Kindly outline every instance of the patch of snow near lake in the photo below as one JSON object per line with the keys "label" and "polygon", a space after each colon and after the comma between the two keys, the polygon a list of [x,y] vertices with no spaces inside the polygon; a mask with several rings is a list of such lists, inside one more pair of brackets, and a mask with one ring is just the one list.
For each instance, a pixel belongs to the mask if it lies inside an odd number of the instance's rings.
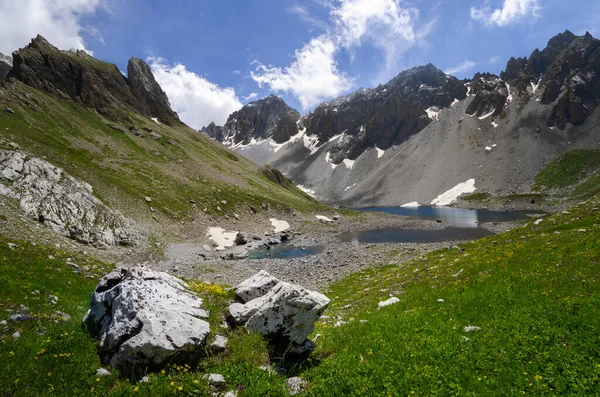
{"label": "patch of snow near lake", "polygon": [[310,196],[314,198],[317,198],[316,193],[315,191],[307,188],[302,185],[296,185],[296,187],[297,187],[304,192]]}
{"label": "patch of snow near lake", "polygon": [[288,222],[283,220],[278,220],[274,218],[270,218],[270,221],[274,229],[274,233],[278,233],[286,230],[290,228],[290,226]]}
{"label": "patch of snow near lake", "polygon": [[349,169],[352,169],[355,162],[355,160],[344,159],[343,162],[345,166]]}
{"label": "patch of snow near lake", "polygon": [[491,123],[494,128],[497,128],[499,124],[495,123],[497,122],[492,121]]}
{"label": "patch of snow near lake", "polygon": [[427,108],[425,111],[428,117],[432,120],[438,120],[439,122],[439,117],[440,109],[437,107],[434,106]]}
{"label": "patch of snow near lake", "polygon": [[491,112],[480,117],[477,117],[481,120],[485,119],[491,116],[495,111],[495,110],[494,108]]}
{"label": "patch of snow near lake", "polygon": [[356,186],[357,183],[354,183],[353,185],[346,187],[344,191],[347,191],[355,186]]}
{"label": "patch of snow near lake", "polygon": [[382,157],[385,153],[385,151],[381,149],[376,146],[375,147],[375,148],[377,152],[377,157],[378,159]]}
{"label": "patch of snow near lake", "polygon": [[229,231],[229,232],[224,229],[220,227],[209,227],[207,235],[210,240],[214,241],[217,245],[216,250],[222,250],[226,248],[234,245],[236,236],[238,232],[236,231]]}
{"label": "patch of snow near lake", "polygon": [[327,222],[332,222],[334,221],[326,216],[322,215],[316,215],[315,217],[320,220]]}
{"label": "patch of snow near lake", "polygon": [[379,310],[383,307],[389,306],[397,303],[400,302],[400,299],[396,297],[392,297],[388,299],[389,300],[379,302],[378,305],[378,310]]}
{"label": "patch of snow near lake", "polygon": [[411,202],[407,203],[400,206],[406,208],[411,207],[418,207],[420,206],[418,202]]}
{"label": "patch of snow near lake", "polygon": [[475,183],[475,179],[472,178],[464,182],[457,185],[451,189],[443,193],[436,198],[431,202],[431,205],[442,206],[449,205],[456,201],[459,196],[465,193],[471,193],[476,190]]}
{"label": "patch of snow near lake", "polygon": [[151,120],[160,125],[161,124],[158,119],[159,118],[151,118]]}

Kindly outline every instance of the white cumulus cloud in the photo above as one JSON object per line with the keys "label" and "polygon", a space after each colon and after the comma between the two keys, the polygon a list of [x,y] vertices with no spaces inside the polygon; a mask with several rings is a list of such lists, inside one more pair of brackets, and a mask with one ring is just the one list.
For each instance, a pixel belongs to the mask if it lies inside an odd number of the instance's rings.
{"label": "white cumulus cloud", "polygon": [[445,70],[444,71],[445,74],[452,75],[460,74],[469,70],[470,70],[476,66],[476,63],[468,59],[453,67],[449,68]]}
{"label": "white cumulus cloud", "polygon": [[105,5],[105,0],[0,0],[0,52],[10,54],[14,51],[27,45],[32,38],[39,34],[43,36],[51,43],[61,49],[81,49],[88,50],[82,37],[81,33],[86,31],[96,37],[99,33],[94,27],[84,25],[82,21],[84,17],[92,14]]}
{"label": "white cumulus cloud", "polygon": [[478,8],[473,6],[470,11],[471,18],[475,20],[483,23],[488,26],[494,26],[503,27],[526,17],[535,18],[539,17],[540,12],[542,8],[540,4],[539,0],[503,0],[502,8],[492,9],[487,1],[482,7]]}
{"label": "white cumulus cloud", "polygon": [[[409,48],[421,42],[431,32],[435,21],[419,26],[419,9],[403,6],[402,0],[329,0],[323,1],[329,12],[329,23],[326,27],[326,32],[313,38],[300,49],[296,50],[293,61],[286,67],[265,66],[257,61],[255,71],[250,75],[261,87],[267,85],[271,90],[290,93],[297,97],[305,110],[324,100],[332,98],[352,88],[353,79],[338,68],[337,60],[342,50],[348,51],[351,55],[354,49],[368,43],[382,50],[385,55],[384,71],[379,71],[380,78],[390,78],[390,74],[397,65],[399,57]],[[313,20],[305,7],[296,6],[292,10],[303,21]]]}
{"label": "white cumulus cloud", "polygon": [[335,96],[351,87],[352,81],[346,75],[338,69],[335,57],[337,50],[335,42],[327,34],[313,39],[301,49],[295,52],[295,60],[288,66],[284,68],[267,66],[257,63],[256,70],[251,72],[252,79],[257,82],[260,87],[267,85],[274,91],[291,93],[297,97],[304,109],[309,108],[324,100]]}
{"label": "white cumulus cloud", "polygon": [[242,98],[244,102],[248,102],[253,100],[257,98],[259,93],[253,92],[247,96]]}
{"label": "white cumulus cloud", "polygon": [[192,127],[198,129],[209,124],[214,121],[217,125],[223,125],[229,115],[243,106],[234,89],[229,87],[221,87],[194,73],[181,64],[170,65],[162,58],[149,57],[148,60],[155,78],[167,95],[174,110],[178,113],[181,120]]}

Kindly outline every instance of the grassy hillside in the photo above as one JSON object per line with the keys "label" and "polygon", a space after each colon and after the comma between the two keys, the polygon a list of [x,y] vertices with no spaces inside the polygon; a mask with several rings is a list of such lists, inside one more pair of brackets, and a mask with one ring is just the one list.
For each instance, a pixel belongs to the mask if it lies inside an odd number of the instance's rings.
{"label": "grassy hillside", "polygon": [[534,190],[567,189],[571,188],[572,195],[576,198],[588,199],[600,191],[600,172],[600,150],[594,149],[581,149],[570,151],[559,156],[547,167],[538,174],[535,179],[534,186]]}
{"label": "grassy hillside", "polygon": [[[99,114],[71,101],[59,99],[17,82],[0,89],[0,148],[8,150],[10,141],[18,144],[22,150],[43,158],[92,185],[97,196],[110,206],[122,210],[126,215],[138,220],[147,220],[153,215],[161,217],[161,221],[181,221],[200,213],[219,214],[248,213],[250,205],[259,211],[262,202],[281,210],[293,208],[304,212],[323,207],[294,186],[284,187],[272,180],[254,164],[185,126],[169,127],[129,112],[130,123],[120,124],[105,119]],[[133,127],[147,136],[139,137],[128,130]],[[153,140],[150,130],[161,137]],[[153,201],[148,204],[143,200],[147,195]],[[11,108],[15,113],[6,112],[4,108]],[[158,211],[151,215],[150,207]]]}
{"label": "grassy hillside", "polygon": [[[309,381],[308,395],[322,396],[341,395],[542,395],[553,394],[592,395],[600,393],[600,287],[600,196],[588,202],[553,216],[500,235],[431,253],[418,260],[359,273],[329,287],[332,304],[316,327],[318,349],[300,369],[283,363],[291,374],[298,373]],[[224,356],[207,357],[198,368],[175,367],[150,377],[150,382],[133,384],[116,376],[98,377],[94,372],[100,365],[93,342],[79,324],[96,281],[85,276],[105,273],[111,266],[79,255],[0,237],[0,306],[6,317],[20,309],[27,319],[0,326],[0,390],[7,395],[140,395],[210,395],[201,376],[207,372],[224,374],[231,389],[238,388],[240,396],[285,395],[284,377],[257,368],[267,362],[269,351],[261,339],[238,330],[228,330],[229,350]],[[192,287],[209,303],[213,333],[232,293],[216,285],[191,283]],[[400,302],[377,311],[377,303],[392,296],[400,297]],[[71,272],[66,259],[89,268],[81,274]],[[72,316],[72,320],[55,322],[57,309]],[[56,294],[58,302],[52,305],[47,296]],[[481,328],[472,332],[464,332],[467,325]],[[16,330],[22,333],[18,340],[11,337]],[[38,334],[42,326],[46,334]]]}

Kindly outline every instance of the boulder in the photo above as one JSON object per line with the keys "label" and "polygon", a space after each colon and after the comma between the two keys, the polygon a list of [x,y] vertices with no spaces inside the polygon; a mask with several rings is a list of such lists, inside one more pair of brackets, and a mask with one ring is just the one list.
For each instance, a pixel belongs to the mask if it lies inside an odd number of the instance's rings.
{"label": "boulder", "polygon": [[243,245],[247,244],[250,239],[249,234],[244,232],[240,232],[236,235],[235,244],[238,245]]}
{"label": "boulder", "polygon": [[119,211],[109,208],[96,197],[90,185],[69,175],[63,170],[41,159],[30,156],[22,152],[0,150],[0,193],[19,200],[21,209],[31,218],[44,223],[48,227],[60,234],[86,244],[91,244],[97,247],[105,246],[124,245],[136,246],[139,242],[139,235],[132,220],[125,218]]}
{"label": "boulder", "polygon": [[[276,349],[291,350],[296,354],[304,354],[314,350],[314,344],[307,343],[307,338],[313,331],[315,322],[323,312],[329,303],[329,299],[320,293],[308,290],[302,287],[285,282],[280,281],[265,294],[249,301],[245,304],[233,303],[229,308],[230,320],[238,325],[242,325],[251,332],[260,334],[270,339]],[[240,285],[256,285],[258,280],[268,280],[270,275],[263,271]],[[255,289],[254,295],[258,293],[262,289]]]}
{"label": "boulder", "polygon": [[225,337],[220,335],[217,335],[214,340],[209,346],[212,352],[217,353],[221,352],[226,350],[226,347],[228,342],[228,338]]}
{"label": "boulder", "polygon": [[274,286],[280,282],[280,280],[272,276],[264,270],[261,270],[260,272],[240,284],[236,288],[236,296],[244,303],[262,296],[271,290]]}
{"label": "boulder", "polygon": [[103,363],[112,365],[128,375],[140,374],[147,370],[154,371],[173,363],[193,363],[200,355],[209,332],[209,324],[201,319],[209,316],[202,308],[203,301],[188,290],[188,286],[182,281],[165,273],[152,271],[144,268],[118,268],[101,279],[90,300],[90,308],[84,317],[83,322],[91,335],[98,338],[98,352]]}
{"label": "boulder", "polygon": [[305,380],[299,377],[291,377],[293,378],[288,378],[286,381],[287,388],[290,395],[296,395],[301,393],[305,390],[307,385]]}

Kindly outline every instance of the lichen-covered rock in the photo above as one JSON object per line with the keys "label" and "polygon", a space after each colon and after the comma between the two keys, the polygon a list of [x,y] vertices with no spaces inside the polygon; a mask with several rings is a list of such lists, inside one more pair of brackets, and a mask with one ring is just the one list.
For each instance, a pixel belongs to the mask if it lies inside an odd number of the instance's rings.
{"label": "lichen-covered rock", "polygon": [[266,270],[261,270],[260,272],[239,284],[236,288],[236,296],[244,303],[264,295],[280,282],[280,280],[272,276]]}
{"label": "lichen-covered rock", "polygon": [[58,233],[84,243],[100,247],[119,245],[129,245],[134,246],[139,243],[139,236],[132,221],[126,218],[119,212],[108,207],[93,195],[93,191],[90,185],[67,174],[61,169],[43,160],[33,157],[21,152],[0,150],[0,194],[18,199],[22,210],[29,216],[45,224]]}
{"label": "lichen-covered rock", "polygon": [[[236,303],[229,306],[230,318],[234,323],[243,326],[250,331],[268,337],[275,346],[284,349],[293,349],[295,354],[303,354],[314,350],[314,344],[307,343],[307,338],[313,331],[315,322],[321,315],[329,303],[329,299],[324,295],[286,282],[280,281],[265,294],[244,304]],[[255,284],[257,279],[266,281],[268,273],[264,272],[241,284],[250,285]]]}
{"label": "lichen-covered rock", "polygon": [[103,363],[113,365],[128,375],[136,370],[157,370],[172,362],[187,363],[194,362],[199,356],[209,332],[209,324],[201,319],[209,316],[202,308],[203,301],[188,290],[188,286],[182,281],[165,273],[139,268],[127,269],[121,268],[115,270],[101,279],[90,300],[90,307],[83,321],[91,335],[98,338],[98,351]]}

